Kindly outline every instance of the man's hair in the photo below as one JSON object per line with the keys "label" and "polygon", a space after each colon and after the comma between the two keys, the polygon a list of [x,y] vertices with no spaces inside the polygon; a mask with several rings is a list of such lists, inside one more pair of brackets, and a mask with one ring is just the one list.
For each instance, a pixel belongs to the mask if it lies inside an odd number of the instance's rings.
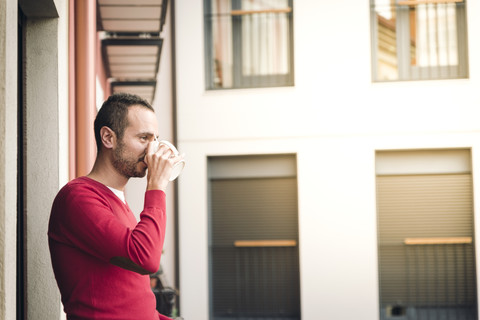
{"label": "man's hair", "polygon": [[94,124],[94,129],[97,151],[100,152],[102,144],[100,133],[100,129],[105,126],[110,128],[116,135],[118,140],[122,140],[125,130],[128,125],[128,108],[132,106],[139,106],[144,107],[154,112],[153,107],[144,99],[134,94],[122,93],[115,93],[106,100],[98,112]]}

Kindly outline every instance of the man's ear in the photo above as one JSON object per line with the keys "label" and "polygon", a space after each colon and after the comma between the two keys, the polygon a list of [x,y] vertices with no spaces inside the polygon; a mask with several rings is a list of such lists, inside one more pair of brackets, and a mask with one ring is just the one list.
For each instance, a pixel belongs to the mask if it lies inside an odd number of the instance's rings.
{"label": "man's ear", "polygon": [[103,126],[100,130],[100,135],[103,146],[107,149],[112,149],[116,142],[116,136],[112,129],[106,126]]}

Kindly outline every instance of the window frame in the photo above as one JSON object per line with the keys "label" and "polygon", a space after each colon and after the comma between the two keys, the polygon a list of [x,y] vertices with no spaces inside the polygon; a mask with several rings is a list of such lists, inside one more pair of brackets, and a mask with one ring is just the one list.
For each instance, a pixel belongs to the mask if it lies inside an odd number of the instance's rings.
{"label": "window frame", "polygon": [[[472,170],[472,154],[470,148],[449,148],[445,149],[375,150],[375,178],[377,234],[378,292],[380,319],[392,319],[397,316],[401,319],[422,319],[426,316],[441,317],[456,308],[462,307],[457,311],[469,313],[472,309],[475,316],[468,319],[478,319],[477,313],[478,305],[477,283],[473,280],[478,272],[476,246],[472,240],[476,238]],[[461,293],[463,299],[458,299],[456,294]]]}
{"label": "window frame", "polygon": [[376,0],[370,0],[371,43],[372,82],[410,81],[425,80],[464,79],[469,77],[468,70],[468,54],[466,1],[455,3],[457,48],[458,64],[454,66],[432,66],[422,67],[410,65],[410,26],[409,5],[398,5],[399,0],[396,0],[394,9],[397,18],[395,23],[396,33],[396,55],[398,75],[397,79],[379,79],[378,70],[379,59],[378,48],[379,43],[378,36],[378,21],[376,15]]}
{"label": "window frame", "polygon": [[[215,68],[213,56],[213,48],[212,25],[210,17],[212,14],[211,4],[212,0],[204,0],[204,28],[205,58],[205,86],[206,90],[222,90],[252,88],[294,86],[294,60],[293,5],[293,0],[288,0],[288,6],[293,10],[288,13],[288,46],[287,50],[288,56],[288,66],[289,72],[286,74],[274,74],[266,75],[244,76],[242,70],[243,70],[242,51],[242,16],[232,16],[232,28],[231,32],[232,36],[233,68],[232,66],[233,83],[231,87],[217,87],[214,85],[215,73]],[[240,10],[242,0],[231,0],[231,10]]]}
{"label": "window frame", "polygon": [[[286,277],[285,283],[297,284],[287,290],[296,297],[290,300],[289,310],[297,310],[298,314],[284,314],[292,319],[301,319],[301,291],[299,245],[298,177],[297,168],[297,154],[268,154],[213,156],[207,157],[208,212],[208,245],[209,255],[208,260],[209,276],[209,319],[224,319],[225,314],[217,313],[216,306],[225,306],[224,302],[214,302],[219,296],[215,292],[215,277],[219,276],[214,270],[215,258],[213,254],[213,249],[231,249],[239,254],[246,249],[265,250],[272,254],[271,249],[281,250],[281,256],[289,261],[294,261],[294,269],[284,269],[292,278]],[[264,183],[273,180],[294,180],[295,188],[284,188],[293,199],[291,211],[294,215],[285,216],[274,210],[275,222],[269,224],[270,230],[254,227],[252,220],[244,220],[244,224],[233,223],[230,227],[224,225],[225,219],[218,227],[218,220],[214,221],[214,184],[223,181],[228,181],[234,184],[242,184],[246,181],[253,183]],[[252,318],[258,311],[258,303],[254,303],[249,299],[245,299],[245,291],[241,291],[249,281],[240,281],[241,285],[235,292],[235,301],[244,308],[232,309],[232,319],[241,318]],[[215,232],[218,238],[218,229],[227,227],[232,230],[243,229],[240,240],[247,240],[232,242],[232,246],[225,246],[225,243],[215,241]],[[286,242],[294,239],[294,244],[288,244],[257,246],[236,244],[242,242],[248,242],[253,239],[260,240]],[[262,308],[270,318],[280,317],[282,310],[276,310],[272,313],[273,308]],[[267,302],[271,303],[285,302],[280,294],[269,296]],[[232,197],[222,197],[222,208],[228,208],[228,199],[238,199],[239,195],[234,192]],[[262,287],[258,289],[257,296],[253,293],[251,297],[263,298],[268,296],[261,294],[269,291]],[[222,278],[224,282],[233,279],[239,280],[242,273],[234,271],[235,278]],[[252,210],[251,203],[241,209]],[[217,217],[222,216],[224,220],[228,215],[221,215],[217,213]],[[261,211],[261,207],[253,206],[253,210],[257,209]],[[230,235],[235,233],[222,231],[222,233]],[[280,292],[281,284],[276,288]],[[234,215],[242,219],[242,215]],[[263,190],[271,190],[270,188],[263,188]],[[251,190],[249,187],[243,190]],[[282,206],[287,209],[290,206]],[[296,220],[293,224],[291,219]],[[268,213],[265,218],[269,218]]]}

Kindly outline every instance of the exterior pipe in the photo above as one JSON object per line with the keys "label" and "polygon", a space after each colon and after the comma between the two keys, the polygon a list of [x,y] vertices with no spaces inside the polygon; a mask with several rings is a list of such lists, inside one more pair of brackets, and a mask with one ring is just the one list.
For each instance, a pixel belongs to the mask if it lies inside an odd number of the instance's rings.
{"label": "exterior pipe", "polygon": [[75,139],[76,149],[76,177],[88,174],[92,167],[94,162],[96,152],[95,147],[95,141],[93,129],[93,122],[96,114],[95,99],[96,80],[95,76],[96,30],[96,4],[95,0],[86,0],[82,1],[74,1],[75,9],[75,106],[76,134]]}
{"label": "exterior pipe", "polygon": [[69,144],[68,142],[69,150],[69,180],[76,178],[76,142],[75,103],[75,29],[75,0],[69,0],[69,17],[68,19],[69,23],[68,46],[69,60],[68,64],[69,74],[68,78],[69,82],[68,87],[69,92],[68,96],[69,126]]}
{"label": "exterior pipe", "polygon": [[[172,79],[172,113],[173,135],[173,140],[175,145],[178,145],[177,128],[177,109],[176,66],[176,49],[175,26],[175,0],[171,0],[170,5],[170,23],[171,51]],[[179,249],[179,214],[178,183],[174,183],[174,240],[175,254],[174,258],[175,264],[175,286],[179,291],[181,290],[180,286]],[[181,297],[179,296],[176,302],[179,313],[181,308]],[[165,0],[165,4],[166,6],[167,0]]]}

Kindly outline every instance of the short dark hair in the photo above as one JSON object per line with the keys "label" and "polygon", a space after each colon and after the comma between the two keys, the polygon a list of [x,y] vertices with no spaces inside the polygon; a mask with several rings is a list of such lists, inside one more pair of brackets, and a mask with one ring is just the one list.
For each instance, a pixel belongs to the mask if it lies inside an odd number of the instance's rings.
{"label": "short dark hair", "polygon": [[132,106],[139,106],[144,107],[154,112],[153,107],[144,99],[136,95],[127,93],[114,93],[103,103],[97,114],[94,124],[94,129],[97,151],[100,152],[102,144],[100,133],[100,129],[105,126],[110,128],[116,135],[118,140],[122,140],[125,129],[128,125],[128,108]]}

